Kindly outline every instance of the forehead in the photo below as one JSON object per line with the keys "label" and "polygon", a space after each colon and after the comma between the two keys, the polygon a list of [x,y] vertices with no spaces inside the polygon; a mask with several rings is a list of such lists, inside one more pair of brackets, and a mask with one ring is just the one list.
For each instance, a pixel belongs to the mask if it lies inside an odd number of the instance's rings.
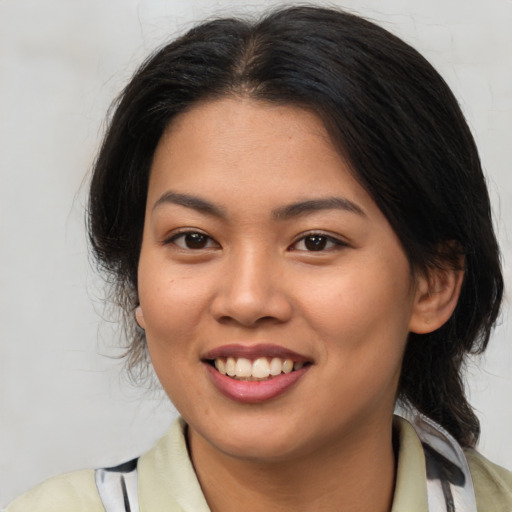
{"label": "forehead", "polygon": [[311,110],[299,106],[274,103],[242,97],[228,97],[211,101],[200,102],[187,111],[176,116],[166,129],[161,144],[171,144],[170,149],[175,150],[183,144],[202,142],[201,147],[187,148],[194,149],[188,156],[203,156],[213,157],[215,152],[225,165],[239,155],[245,157],[253,154],[259,163],[267,157],[276,158],[276,152],[271,151],[275,145],[280,145],[281,160],[271,162],[273,167],[289,160],[295,154],[305,153],[312,146],[326,154],[329,153],[338,161],[341,157],[335,150],[325,127],[319,116]]}
{"label": "forehead", "polygon": [[311,111],[297,106],[275,104],[244,98],[227,98],[198,104],[190,110],[177,116],[166,130],[159,143],[154,156],[150,179],[149,201],[158,199],[154,195],[167,189],[188,193],[192,187],[195,193],[219,196],[227,189],[251,198],[264,196],[270,199],[278,196],[299,199],[290,196],[325,195],[332,190],[350,195],[354,202],[373,202],[365,191],[354,178],[350,167],[334,146],[320,117]]}

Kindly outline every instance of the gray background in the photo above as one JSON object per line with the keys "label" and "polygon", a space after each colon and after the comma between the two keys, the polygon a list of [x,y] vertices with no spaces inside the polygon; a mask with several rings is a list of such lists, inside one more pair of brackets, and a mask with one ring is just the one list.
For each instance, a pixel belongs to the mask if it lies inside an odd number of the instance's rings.
{"label": "gray background", "polygon": [[[87,176],[103,130],[106,109],[141,60],[156,47],[212,13],[227,14],[254,11],[280,2],[254,1],[244,7],[242,2],[188,0],[0,0],[0,506],[48,476],[69,470],[119,462],[146,450],[166,428],[175,413],[162,394],[130,386],[120,372],[115,324],[102,304],[103,286],[88,261],[83,214]],[[509,170],[512,159],[512,2],[508,0],[340,0],[330,4],[347,7],[377,21],[415,46],[436,66],[454,90],[474,132],[488,177],[505,263],[506,282],[511,282],[512,177]],[[512,467],[512,445],[509,441],[512,421],[512,358],[508,301],[487,356],[469,364],[468,377],[471,397],[482,421],[483,433],[480,448],[491,460]]]}

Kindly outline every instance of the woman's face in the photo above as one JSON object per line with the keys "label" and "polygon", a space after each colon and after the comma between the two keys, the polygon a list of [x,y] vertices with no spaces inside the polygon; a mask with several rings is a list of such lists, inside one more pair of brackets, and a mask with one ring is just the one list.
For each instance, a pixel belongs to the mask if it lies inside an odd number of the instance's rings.
{"label": "woman's face", "polygon": [[333,147],[321,120],[311,112],[292,106],[278,106],[247,99],[225,99],[203,103],[174,120],[157,147],[151,171],[139,270],[140,324],[145,328],[150,358],[166,392],[188,424],[191,432],[212,448],[235,457],[280,460],[355,439],[390,423],[406,340],[414,310],[416,292],[408,261],[393,230],[372,199],[350,174],[347,165]]}

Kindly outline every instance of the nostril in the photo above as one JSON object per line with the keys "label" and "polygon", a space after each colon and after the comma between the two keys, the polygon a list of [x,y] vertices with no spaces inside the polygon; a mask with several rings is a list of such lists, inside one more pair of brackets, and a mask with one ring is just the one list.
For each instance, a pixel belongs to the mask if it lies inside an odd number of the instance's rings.
{"label": "nostril", "polygon": [[249,329],[256,328],[266,325],[277,324],[281,323],[287,319],[281,318],[268,315],[255,318],[253,317],[237,315],[229,316],[231,315],[224,315],[217,318],[217,322],[223,325],[227,325],[234,324],[241,325]]}
{"label": "nostril", "polygon": [[220,288],[210,304],[210,312],[216,321],[224,325],[236,325],[251,328],[262,325],[286,322],[291,318],[293,309],[288,295],[277,285],[268,283],[269,279],[263,277],[259,283],[253,278],[249,282],[241,276],[237,281],[233,278]]}

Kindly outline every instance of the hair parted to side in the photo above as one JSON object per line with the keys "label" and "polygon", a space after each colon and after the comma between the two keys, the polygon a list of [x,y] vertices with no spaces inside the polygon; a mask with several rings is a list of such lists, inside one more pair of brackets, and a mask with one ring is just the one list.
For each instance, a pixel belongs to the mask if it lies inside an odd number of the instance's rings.
{"label": "hair parted to side", "polygon": [[463,446],[473,446],[479,437],[479,422],[465,396],[462,373],[466,355],[484,351],[500,308],[503,286],[498,245],[493,230],[489,200],[476,146],[455,98],[442,78],[418,52],[385,30],[357,16],[340,11],[313,7],[290,7],[271,12],[258,20],[220,19],[203,23],[155,53],[140,67],[119,98],[94,167],[89,199],[88,222],[91,246],[99,266],[113,282],[115,297],[125,310],[129,338],[128,365],[132,370],[147,362],[144,333],[136,328],[133,313],[138,303],[137,276],[149,175],[153,154],[163,132],[174,117],[200,101],[230,96],[241,96],[281,104],[293,104],[313,110],[322,118],[335,144],[349,162],[355,176],[373,198],[394,229],[415,272],[423,272],[433,267],[457,267],[464,259],[465,275],[458,306],[449,321],[440,329],[428,335],[409,335],[397,397],[442,424]]}

